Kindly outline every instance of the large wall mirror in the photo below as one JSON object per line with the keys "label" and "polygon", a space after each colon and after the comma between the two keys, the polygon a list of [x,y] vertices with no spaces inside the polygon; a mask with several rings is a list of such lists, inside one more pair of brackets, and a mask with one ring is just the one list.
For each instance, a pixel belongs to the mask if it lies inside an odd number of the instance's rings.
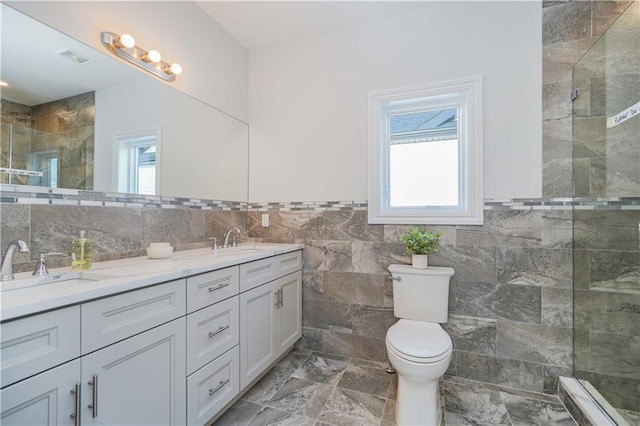
{"label": "large wall mirror", "polygon": [[246,202],[248,191],[248,125],[214,108],[159,81],[154,77],[132,68],[107,54],[87,46],[1,3],[1,80],[7,84],[0,87],[1,107],[1,136],[0,183],[37,186],[47,188],[68,188],[85,190]]}

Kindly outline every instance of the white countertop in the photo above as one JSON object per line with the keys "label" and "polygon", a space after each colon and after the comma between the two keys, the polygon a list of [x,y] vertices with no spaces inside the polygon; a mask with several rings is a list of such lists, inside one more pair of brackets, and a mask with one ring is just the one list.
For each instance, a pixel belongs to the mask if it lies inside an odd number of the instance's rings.
{"label": "white countertop", "polygon": [[15,274],[16,280],[0,284],[0,321],[6,321],[12,319],[83,302],[160,283],[182,278],[248,262],[284,253],[302,249],[303,244],[244,244],[235,248],[219,249],[215,252],[210,248],[174,252],[169,259],[151,259],[147,257],[141,257],[96,263],[88,270],[82,271],[88,277],[105,278],[94,281],[87,281],[74,285],[64,285],[64,278],[81,271],[71,271],[70,267],[51,269],[47,280],[60,275],[60,283],[56,282],[13,289],[8,288],[20,284],[20,280],[33,278],[30,272]]}

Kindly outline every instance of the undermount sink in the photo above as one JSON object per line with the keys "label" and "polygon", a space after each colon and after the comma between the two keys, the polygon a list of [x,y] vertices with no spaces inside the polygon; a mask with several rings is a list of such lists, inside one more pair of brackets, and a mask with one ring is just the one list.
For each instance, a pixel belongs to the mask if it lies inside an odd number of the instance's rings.
{"label": "undermount sink", "polygon": [[112,278],[112,276],[93,273],[94,272],[76,271],[69,271],[71,272],[60,273],[43,276],[37,276],[25,278],[20,278],[0,283],[0,291],[4,292],[41,286],[55,285],[56,288],[62,288],[73,287],[91,282],[99,281]]}
{"label": "undermount sink", "polygon": [[222,249],[218,249],[216,254],[219,256],[244,255],[247,254],[259,253],[274,249],[274,246],[262,246],[249,245],[245,246],[230,247]]}

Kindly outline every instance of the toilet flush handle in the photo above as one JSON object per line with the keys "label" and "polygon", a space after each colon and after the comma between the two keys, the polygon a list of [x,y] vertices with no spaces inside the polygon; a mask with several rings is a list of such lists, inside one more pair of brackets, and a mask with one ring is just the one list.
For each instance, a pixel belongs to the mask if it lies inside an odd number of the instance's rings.
{"label": "toilet flush handle", "polygon": [[393,277],[395,276],[389,276],[388,278],[393,281],[397,281],[399,282],[401,281],[401,277],[399,276]]}

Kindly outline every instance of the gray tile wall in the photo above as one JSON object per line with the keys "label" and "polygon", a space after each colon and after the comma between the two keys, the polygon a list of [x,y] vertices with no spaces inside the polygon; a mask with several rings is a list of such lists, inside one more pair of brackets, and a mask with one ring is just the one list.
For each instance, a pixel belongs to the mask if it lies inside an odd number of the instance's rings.
{"label": "gray tile wall", "polygon": [[[485,226],[434,226],[428,228],[443,231],[441,250],[430,256],[430,264],[455,268],[450,295],[450,320],[444,327],[453,338],[455,351],[449,373],[467,378],[541,392],[555,393],[558,374],[571,374],[572,332],[571,210],[485,210]],[[410,227],[395,225],[367,225],[367,212],[355,210],[298,212],[280,211],[275,208],[268,211],[271,227],[261,227],[261,211],[249,211],[249,235],[252,241],[305,243],[303,286],[303,337],[299,347],[340,355],[376,361],[386,361],[384,337],[389,326],[397,321],[393,314],[393,297],[387,269],[390,264],[411,262],[398,238]]]}
{"label": "gray tile wall", "polygon": [[146,255],[146,248],[150,242],[167,241],[178,250],[205,247],[211,244],[208,238],[214,236],[221,240],[224,232],[233,226],[238,226],[244,231],[241,240],[246,239],[246,211],[223,211],[180,208],[102,207],[44,205],[32,204],[0,204],[0,246],[4,249],[8,242],[14,239],[22,239],[29,245],[31,252],[24,254],[18,252],[14,258],[14,272],[32,271],[40,253],[63,252],[64,256],[50,258],[47,262],[49,267],[69,266],[71,262],[70,253],[72,239],[76,237],[82,228],[94,242],[94,261],[104,261]]}

